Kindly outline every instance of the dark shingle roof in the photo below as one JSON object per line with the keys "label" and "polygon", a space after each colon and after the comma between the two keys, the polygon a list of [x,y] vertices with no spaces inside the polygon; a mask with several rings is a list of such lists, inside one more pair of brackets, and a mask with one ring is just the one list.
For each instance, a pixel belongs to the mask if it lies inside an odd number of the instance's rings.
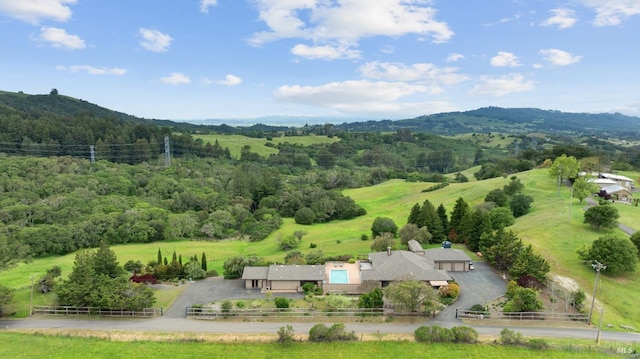
{"label": "dark shingle roof", "polygon": [[267,278],[269,280],[325,280],[325,265],[270,265]]}
{"label": "dark shingle roof", "polygon": [[435,262],[439,262],[446,261],[450,262],[454,261],[463,262],[468,262],[472,260],[463,250],[450,248],[436,248],[434,249],[430,249],[425,251],[425,256]]}
{"label": "dark shingle roof", "polygon": [[244,268],[243,272],[242,279],[247,279],[251,280],[258,279],[267,279],[267,278],[269,267],[250,267],[248,266]]}
{"label": "dark shingle roof", "polygon": [[372,269],[361,271],[362,280],[387,281],[399,280],[405,278],[409,278],[423,281],[442,280],[452,280],[452,278],[443,271],[434,269],[434,262],[427,258],[408,251],[392,251],[390,255],[386,252],[369,253],[369,258],[372,264]]}

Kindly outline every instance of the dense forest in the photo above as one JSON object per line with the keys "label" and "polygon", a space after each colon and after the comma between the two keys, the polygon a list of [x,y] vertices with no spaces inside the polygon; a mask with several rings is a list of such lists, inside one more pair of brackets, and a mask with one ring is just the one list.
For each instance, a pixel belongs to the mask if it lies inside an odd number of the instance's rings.
{"label": "dense forest", "polygon": [[[480,165],[474,177],[481,179],[503,176],[526,170],[564,154],[578,158],[596,158],[595,162],[621,169],[640,167],[640,149],[623,147],[596,138],[546,137],[543,145],[527,134],[501,136],[507,146],[490,146],[474,138],[458,139],[402,128],[387,132],[357,132],[332,125],[277,128],[261,125],[237,130],[227,126],[199,126],[141,119],[107,110],[94,105],[52,92],[48,95],[0,94],[0,240],[28,245],[31,256],[69,253],[79,248],[96,247],[103,238],[111,244],[186,238],[210,240],[233,238],[253,241],[262,240],[281,225],[282,218],[293,218],[302,225],[362,216],[366,211],[339,190],[373,185],[393,178],[432,182],[467,181],[459,171]],[[191,135],[198,133],[239,133],[266,138],[268,145],[279,151],[265,158],[246,145],[239,155],[233,155],[218,143],[205,143]],[[330,136],[340,141],[306,146],[288,142],[275,144],[268,139],[312,134]],[[445,175],[458,172],[454,177]]]}

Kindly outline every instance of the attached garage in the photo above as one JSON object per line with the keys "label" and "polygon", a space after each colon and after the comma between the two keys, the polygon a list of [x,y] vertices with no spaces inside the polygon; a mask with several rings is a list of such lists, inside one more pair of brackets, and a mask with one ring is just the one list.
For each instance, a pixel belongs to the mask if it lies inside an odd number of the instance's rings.
{"label": "attached garage", "polygon": [[436,269],[452,272],[465,271],[469,271],[472,262],[471,259],[463,250],[450,248],[438,248],[425,251],[425,256],[433,260]]}

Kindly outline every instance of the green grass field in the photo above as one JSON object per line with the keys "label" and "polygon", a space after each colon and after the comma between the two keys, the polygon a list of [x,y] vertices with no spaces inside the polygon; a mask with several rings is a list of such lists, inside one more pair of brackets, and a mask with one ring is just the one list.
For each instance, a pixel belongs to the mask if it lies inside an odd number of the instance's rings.
{"label": "green grass field", "polygon": [[216,139],[223,148],[229,148],[232,157],[239,157],[242,148],[246,145],[251,146],[251,151],[265,157],[271,154],[277,154],[278,150],[272,147],[265,146],[266,142],[271,142],[275,145],[283,143],[299,144],[305,146],[321,143],[332,143],[340,140],[336,137],[330,138],[326,136],[302,136],[280,137],[275,137],[270,141],[268,141],[264,138],[253,138],[240,135],[222,135],[218,134],[206,135],[199,135],[197,134],[192,137],[202,139],[206,145],[207,141],[214,145]]}
{"label": "green grass field", "polygon": [[538,358],[542,355],[553,358],[608,358],[614,355],[590,350],[564,347],[557,350],[539,351],[523,348],[484,344],[426,344],[409,341],[375,341],[344,343],[296,343],[285,345],[275,343],[235,342],[203,342],[196,337],[178,340],[149,341],[145,340],[119,341],[97,338],[83,338],[74,336],[13,333],[0,333],[0,358],[111,358],[148,358],[160,356],[167,358],[196,358],[200,357],[229,358],[336,358],[422,358],[427,357],[456,358]]}
{"label": "green grass field", "polygon": [[[361,241],[361,234],[371,235],[370,227],[375,217],[388,217],[393,219],[400,228],[404,225],[413,205],[428,199],[437,207],[442,202],[450,213],[458,197],[462,197],[470,204],[479,204],[490,190],[503,187],[510,179],[501,177],[488,180],[454,184],[433,192],[421,193],[422,189],[430,187],[431,183],[408,183],[401,180],[393,180],[371,187],[345,190],[344,194],[352,198],[367,210],[367,215],[346,221],[336,221],[308,226],[298,225],[291,219],[286,219],[280,229],[261,242],[227,241],[170,241],[146,244],[132,244],[112,247],[122,264],[131,259],[145,263],[156,259],[158,247],[167,258],[175,251],[185,258],[206,252],[209,268],[215,268],[220,274],[225,259],[238,254],[256,254],[270,261],[282,261],[286,252],[279,251],[277,239],[299,230],[307,231],[298,249],[305,253],[311,250],[310,243],[314,244],[327,255],[349,254],[358,255],[369,253],[371,241]],[[575,250],[584,245],[590,245],[592,241],[603,235],[611,233],[625,235],[619,230],[596,230],[583,223],[584,203],[580,204],[575,198],[570,202],[570,191],[567,187],[558,188],[554,179],[549,177],[547,170],[538,169],[517,174],[526,187],[525,191],[535,199],[530,213],[516,220],[515,226],[510,227],[526,243],[530,243],[551,263],[552,273],[573,278],[589,297],[592,293],[595,274],[592,268],[580,262]],[[620,324],[640,328],[640,307],[635,304],[640,288],[640,276],[637,272],[619,277],[602,276],[602,290],[597,297],[605,303],[604,325],[610,324],[615,329],[620,330]],[[18,313],[28,313],[30,277],[35,274],[42,275],[50,266],[59,265],[63,270],[63,276],[67,275],[73,266],[74,254],[61,257],[36,259],[29,263],[0,273],[0,282],[17,290]],[[621,213],[620,222],[640,231],[640,208],[627,205],[615,204]],[[34,293],[34,303],[50,301],[53,296]],[[171,298],[166,298],[167,294],[163,292],[163,304],[170,302]],[[630,173],[630,178],[637,178],[639,174]],[[595,313],[594,318],[599,319],[599,313]]]}

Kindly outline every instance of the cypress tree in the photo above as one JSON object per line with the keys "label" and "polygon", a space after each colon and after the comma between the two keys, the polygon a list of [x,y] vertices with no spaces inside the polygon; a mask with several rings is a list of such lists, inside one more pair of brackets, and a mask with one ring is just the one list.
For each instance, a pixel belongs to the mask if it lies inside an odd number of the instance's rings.
{"label": "cypress tree", "polygon": [[178,260],[178,261],[181,267],[183,264],[181,255],[180,253]]}
{"label": "cypress tree", "polygon": [[168,262],[167,257],[164,257],[164,265],[167,266],[168,264]]}
{"label": "cypress tree", "polygon": [[437,213],[441,220],[443,230],[443,234],[447,235],[449,232],[449,222],[445,207],[441,204],[440,204],[437,209]]}
{"label": "cypress tree", "polygon": [[157,258],[157,264],[160,265],[163,263],[163,258],[161,252],[161,251],[162,250],[158,249]]}
{"label": "cypress tree", "polygon": [[177,262],[177,256],[175,251],[174,251],[172,256],[172,260],[171,262],[172,264]]}
{"label": "cypress tree", "polygon": [[408,218],[407,223],[412,224],[414,224],[418,225],[421,207],[417,202],[412,208],[410,214]]}
{"label": "cypress tree", "polygon": [[202,255],[201,263],[201,267],[206,273],[207,269],[207,262],[206,255],[203,251]]}

